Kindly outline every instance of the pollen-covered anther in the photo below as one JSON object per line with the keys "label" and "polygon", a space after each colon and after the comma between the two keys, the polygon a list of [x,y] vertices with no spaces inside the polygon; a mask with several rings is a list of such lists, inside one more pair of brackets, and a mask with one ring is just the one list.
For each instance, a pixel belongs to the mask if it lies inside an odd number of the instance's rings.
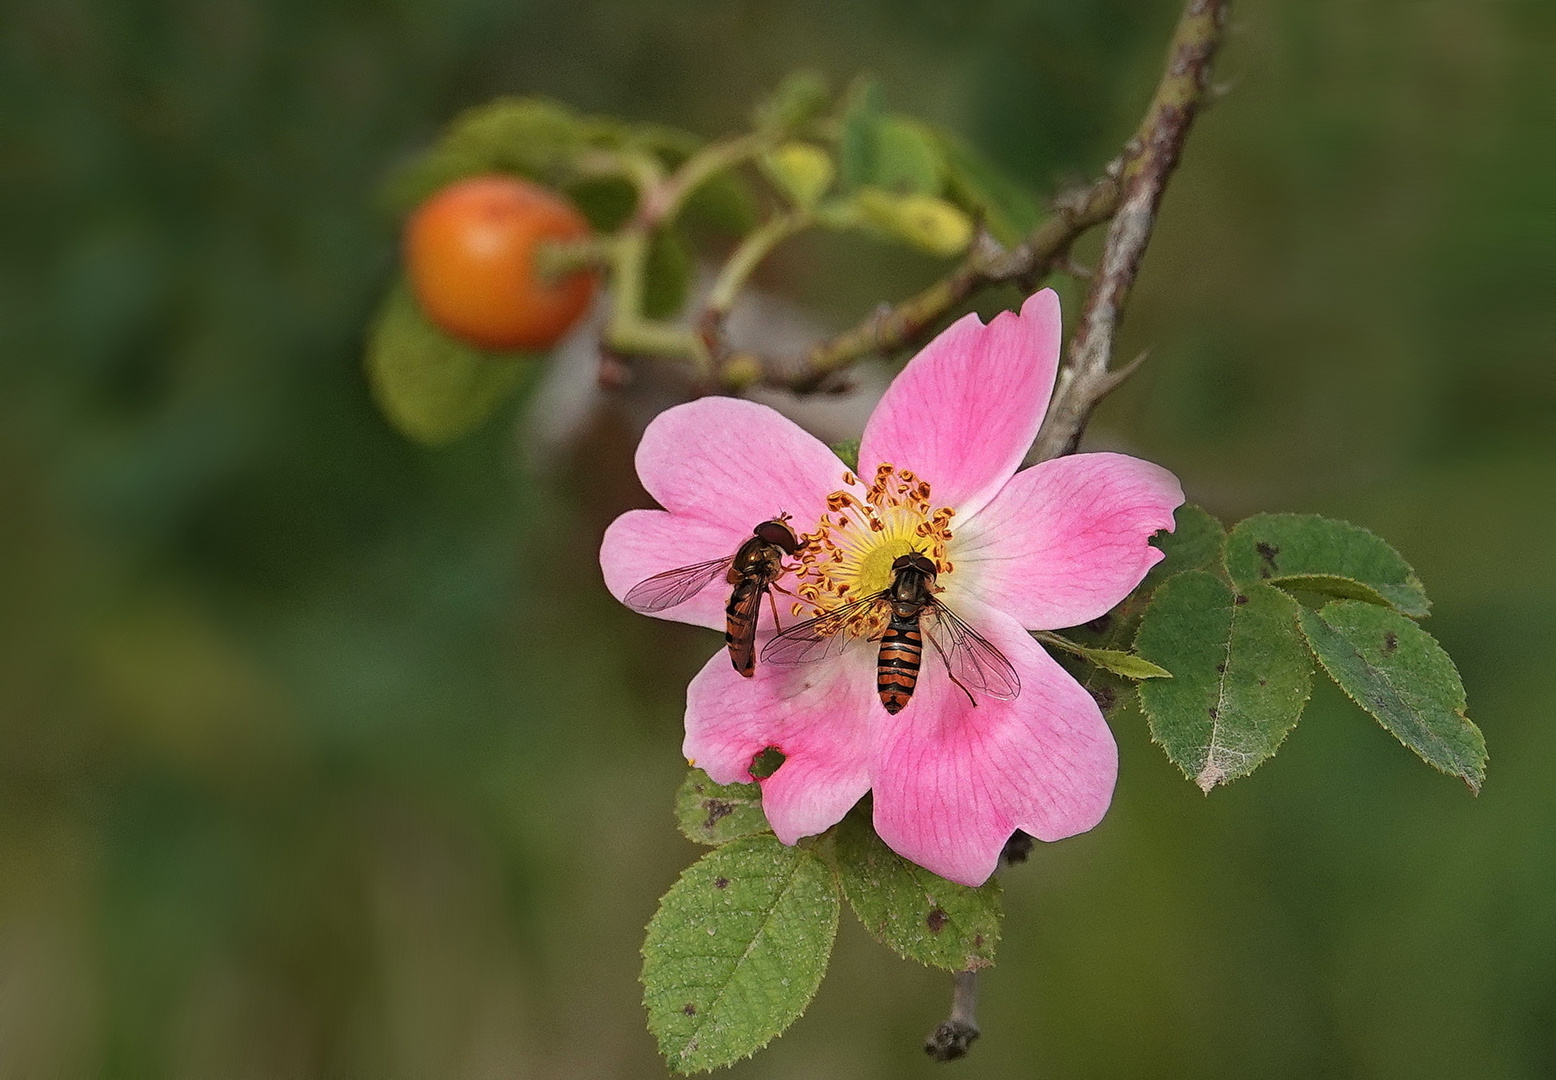
{"label": "pollen-covered anther", "polygon": [[[824,513],[799,556],[798,584],[794,590],[804,603],[795,605],[795,614],[818,615],[852,601],[876,594],[891,586],[893,562],[901,555],[917,551],[934,561],[941,576],[950,572],[951,565],[946,555],[954,509],[933,507],[930,482],[909,471],[883,462],[860,497],[857,487],[835,491],[827,497],[828,513]],[[843,625],[841,632],[871,637],[884,629],[884,615],[875,611],[863,611]],[[854,474],[844,474],[845,486],[854,483]]]}

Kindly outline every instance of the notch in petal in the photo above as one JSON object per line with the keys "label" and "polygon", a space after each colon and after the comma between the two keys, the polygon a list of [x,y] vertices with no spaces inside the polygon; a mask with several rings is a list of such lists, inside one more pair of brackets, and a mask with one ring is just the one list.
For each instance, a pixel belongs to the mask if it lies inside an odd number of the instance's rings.
{"label": "notch in petal", "polygon": [[749,782],[752,758],[771,745],[782,751],[786,759],[774,774],[761,780],[764,811],[776,835],[786,844],[823,831],[840,820],[869,788],[873,713],[881,710],[873,691],[873,651],[857,647],[833,662],[798,670],[759,665],[753,679],[740,678],[722,654],[713,657],[689,685],[684,754],[718,783]]}
{"label": "notch in petal", "polygon": [[1128,595],[1164,553],[1147,542],[1156,531],[1174,529],[1174,511],[1185,499],[1174,474],[1155,464],[1121,454],[1098,453],[1056,457],[1018,473],[979,514],[959,525],[954,558],[959,573],[948,580],[950,598],[969,594],[1010,614],[1029,629],[1053,629],[1077,625],[1103,615]]}
{"label": "notch in petal", "polygon": [[977,511],[1012,477],[1035,438],[1048,405],[1058,368],[1062,329],[1058,298],[1050,288],[1029,297],[1019,313],[1001,312],[985,327],[974,313],[961,318],[930,342],[898,375],[871,416],[861,440],[860,467],[867,479],[877,465],[887,461],[931,483],[934,504],[955,507],[960,515]]}

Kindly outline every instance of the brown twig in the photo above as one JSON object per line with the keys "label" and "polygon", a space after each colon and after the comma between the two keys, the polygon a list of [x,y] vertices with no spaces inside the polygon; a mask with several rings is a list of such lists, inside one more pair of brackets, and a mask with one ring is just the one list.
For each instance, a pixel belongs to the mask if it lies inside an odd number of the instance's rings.
{"label": "brown twig", "polygon": [[[1114,221],[1084,309],[1082,324],[1033,460],[1055,455],[1050,446],[1072,447],[1096,403],[1128,373],[1109,371],[1113,331],[1151,232],[1165,183],[1177,161],[1193,116],[1210,95],[1206,81],[1230,0],[1189,0],[1168,48],[1169,61],[1136,135],[1095,182],[1056,201],[1053,213],[1026,240],[1008,252],[984,234],[956,270],[910,299],[878,309],[855,327],[813,348],[798,366],[764,358],[757,381],[801,393],[814,391],[831,376],[864,356],[892,352],[920,342],[942,320],[977,291],[990,285],[1013,281],[1031,285],[1068,266],[1071,246],[1087,231],[1110,218]],[[741,384],[752,382],[750,371],[741,371]]]}
{"label": "brown twig", "polygon": [[1130,162],[1123,179],[1122,198],[1110,225],[1103,253],[1081,315],[1080,323],[1051,406],[1028,460],[1039,461],[1073,452],[1097,403],[1139,366],[1139,359],[1121,369],[1111,369],[1114,334],[1152,232],[1168,178],[1176,166],[1195,114],[1205,101],[1211,63],[1220,42],[1229,0],[1189,0],[1172,38],[1168,64],[1144,120],[1127,153]]}
{"label": "brown twig", "polygon": [[951,1061],[965,1056],[971,1045],[981,1034],[975,1018],[978,978],[977,971],[961,971],[953,975],[953,998],[949,1016],[925,1039],[925,1052],[936,1061]]}
{"label": "brown twig", "polygon": [[855,327],[811,349],[799,367],[770,360],[763,361],[761,382],[800,393],[813,392],[831,375],[867,355],[891,352],[920,341],[937,323],[981,288],[1003,282],[1046,278],[1078,238],[1094,226],[1109,219],[1119,202],[1119,185],[1115,175],[1121,165],[1115,162],[1109,173],[1086,188],[1058,200],[1051,215],[1027,239],[1013,249],[1005,250],[986,233],[980,234],[963,262],[951,273],[913,297],[893,305],[884,305]]}

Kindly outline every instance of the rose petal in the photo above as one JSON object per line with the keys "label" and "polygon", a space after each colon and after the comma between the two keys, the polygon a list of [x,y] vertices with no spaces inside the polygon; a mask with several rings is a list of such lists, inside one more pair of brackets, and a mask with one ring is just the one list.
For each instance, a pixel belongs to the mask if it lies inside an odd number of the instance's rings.
{"label": "rose petal", "polygon": [[955,507],[960,515],[974,513],[1011,478],[1034,440],[1047,407],[1057,370],[1062,329],[1057,295],[1045,289],[1025,301],[1019,315],[1003,311],[984,327],[974,313],[961,318],[930,342],[897,376],[868,421],[862,438],[859,465],[867,481],[879,463],[887,462],[929,481],[934,505]]}
{"label": "rose petal", "polygon": [[1004,843],[1018,827],[1047,842],[1085,831],[1099,823],[1109,804],[1117,772],[1117,747],[1094,699],[1008,616],[974,602],[958,613],[1006,654],[1021,676],[1021,693],[1009,702],[978,696],[976,707],[950,679],[936,651],[928,648],[914,699],[894,717],[879,710],[873,776],[875,829],[892,850],[950,880],[972,886],[981,885],[995,869]]}
{"label": "rose petal", "polygon": [[811,529],[826,509],[826,495],[842,487],[843,463],[823,443],[771,408],[753,402],[723,397],[707,397],[666,410],[648,425],[636,454],[636,470],[646,490],[666,509],[707,521],[737,526],[747,533],[758,524],[786,512],[793,516],[796,533]]}
{"label": "rose petal", "polygon": [[[600,553],[601,568],[608,590],[620,601],[636,585],[659,573],[734,555],[742,543],[752,535],[750,530],[657,510],[631,510],[619,516],[606,530]],[[721,573],[693,597],[672,608],[648,613],[655,617],[723,630],[726,622],[725,610],[732,588]]]}
{"label": "rose petal", "polygon": [[869,788],[870,727],[881,707],[873,692],[874,653],[860,643],[834,660],[794,669],[759,663],[753,679],[738,676],[724,655],[714,656],[689,685],[683,753],[718,783],[749,782],[752,757],[772,745],[787,755],[777,772],[762,781],[763,807],[777,837],[786,844],[823,831],[840,820]]}
{"label": "rose petal", "polygon": [[1018,473],[978,514],[957,525],[949,555],[955,571],[941,579],[953,608],[968,595],[1006,611],[1030,629],[1052,629],[1077,625],[1101,616],[1128,595],[1163,554],[1147,542],[1157,530],[1174,528],[1173,510],[1185,500],[1176,476],[1160,466],[1121,454],[1099,453],[1054,458]]}

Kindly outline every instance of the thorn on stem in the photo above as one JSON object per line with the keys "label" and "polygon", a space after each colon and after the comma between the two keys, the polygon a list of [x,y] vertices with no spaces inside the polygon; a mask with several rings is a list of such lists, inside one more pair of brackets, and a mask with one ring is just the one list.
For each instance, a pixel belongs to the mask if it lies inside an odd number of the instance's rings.
{"label": "thorn on stem", "polygon": [[1127,379],[1147,360],[1150,354],[1150,350],[1144,350],[1131,361],[1123,367],[1106,373],[1101,393],[1096,396],[1098,400]]}
{"label": "thorn on stem", "polygon": [[1067,252],[1056,259],[1053,264],[1054,269],[1082,281],[1090,281],[1095,275],[1094,270],[1075,262]]}

